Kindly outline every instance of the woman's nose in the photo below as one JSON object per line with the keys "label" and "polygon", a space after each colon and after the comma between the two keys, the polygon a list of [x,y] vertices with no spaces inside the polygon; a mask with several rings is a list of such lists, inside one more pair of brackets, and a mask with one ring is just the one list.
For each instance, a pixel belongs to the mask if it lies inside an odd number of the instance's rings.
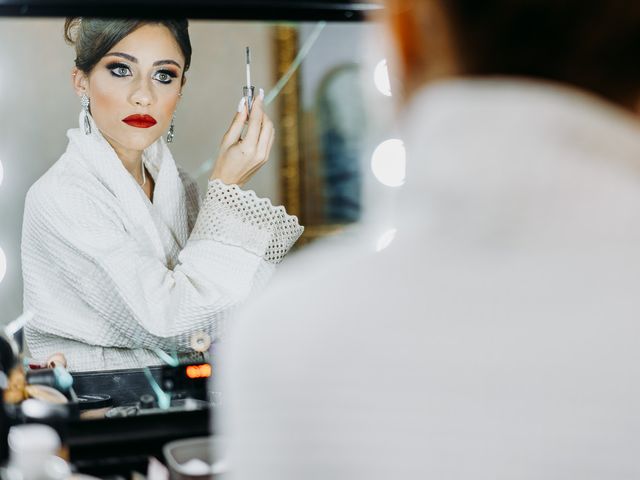
{"label": "woman's nose", "polygon": [[131,99],[134,104],[138,106],[145,107],[150,105],[153,103],[154,97],[153,92],[148,82],[142,79],[136,86],[132,94]]}

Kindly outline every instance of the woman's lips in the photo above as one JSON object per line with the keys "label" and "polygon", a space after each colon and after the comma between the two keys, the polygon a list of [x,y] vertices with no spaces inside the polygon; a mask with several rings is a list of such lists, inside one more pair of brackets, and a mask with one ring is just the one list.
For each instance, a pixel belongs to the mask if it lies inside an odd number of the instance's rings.
{"label": "woman's lips", "polygon": [[151,127],[157,123],[157,122],[153,117],[149,115],[145,115],[135,114],[136,115],[131,115],[123,119],[122,121],[127,124],[134,127],[141,128],[147,128]]}

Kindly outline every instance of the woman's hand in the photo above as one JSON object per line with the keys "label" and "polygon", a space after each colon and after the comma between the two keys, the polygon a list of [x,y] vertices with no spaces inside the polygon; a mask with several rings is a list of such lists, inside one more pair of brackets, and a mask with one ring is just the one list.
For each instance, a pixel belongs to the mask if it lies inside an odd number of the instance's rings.
{"label": "woman's hand", "polygon": [[[237,113],[222,140],[219,154],[212,172],[210,179],[218,179],[227,184],[236,184],[241,186],[250,179],[261,166],[265,164],[268,159],[275,133],[272,121],[264,112],[264,92],[260,88],[260,94],[254,98],[251,114],[248,115],[245,98],[241,100]],[[248,117],[248,124],[245,136],[240,138]]]}

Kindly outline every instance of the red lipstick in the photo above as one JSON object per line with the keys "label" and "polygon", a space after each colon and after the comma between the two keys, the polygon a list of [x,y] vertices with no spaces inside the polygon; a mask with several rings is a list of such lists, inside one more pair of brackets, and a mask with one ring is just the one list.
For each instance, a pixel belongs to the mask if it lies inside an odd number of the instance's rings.
{"label": "red lipstick", "polygon": [[145,115],[135,114],[127,117],[122,120],[125,123],[131,126],[139,128],[148,128],[154,126],[157,122],[151,115]]}

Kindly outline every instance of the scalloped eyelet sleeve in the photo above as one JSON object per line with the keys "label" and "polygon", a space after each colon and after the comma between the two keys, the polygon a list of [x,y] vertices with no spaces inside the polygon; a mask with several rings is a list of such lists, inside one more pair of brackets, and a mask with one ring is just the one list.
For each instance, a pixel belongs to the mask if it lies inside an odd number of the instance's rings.
{"label": "scalloped eyelet sleeve", "polygon": [[260,198],[251,190],[243,190],[236,185],[228,185],[219,180],[209,181],[207,192],[190,238],[194,240],[214,240],[228,245],[239,246],[273,264],[278,264],[300,236],[304,229],[299,223],[297,217],[287,214],[283,206],[273,206],[269,200]]}

